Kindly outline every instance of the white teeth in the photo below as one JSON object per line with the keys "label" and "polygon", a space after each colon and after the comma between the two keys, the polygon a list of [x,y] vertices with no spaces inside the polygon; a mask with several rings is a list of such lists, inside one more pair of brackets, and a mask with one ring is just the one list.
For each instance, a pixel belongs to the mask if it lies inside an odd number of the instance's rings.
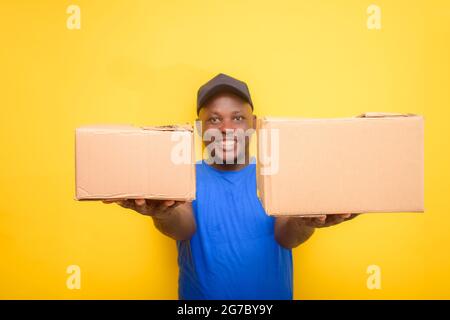
{"label": "white teeth", "polygon": [[230,140],[232,141],[226,140],[224,141],[222,141],[222,145],[227,146],[234,146],[235,142],[236,141]]}
{"label": "white teeth", "polygon": [[234,149],[236,142],[237,141],[231,140],[223,140],[217,143],[216,144],[217,147],[222,149],[226,151],[230,151],[234,150]]}

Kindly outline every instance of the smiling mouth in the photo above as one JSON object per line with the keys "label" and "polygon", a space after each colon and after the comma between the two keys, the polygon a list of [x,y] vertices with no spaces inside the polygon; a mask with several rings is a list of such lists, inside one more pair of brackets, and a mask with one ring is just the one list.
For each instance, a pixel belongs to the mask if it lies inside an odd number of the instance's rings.
{"label": "smiling mouth", "polygon": [[215,142],[215,147],[216,147],[223,150],[224,151],[234,151],[237,144],[237,141],[235,140],[229,140],[225,139],[217,142]]}

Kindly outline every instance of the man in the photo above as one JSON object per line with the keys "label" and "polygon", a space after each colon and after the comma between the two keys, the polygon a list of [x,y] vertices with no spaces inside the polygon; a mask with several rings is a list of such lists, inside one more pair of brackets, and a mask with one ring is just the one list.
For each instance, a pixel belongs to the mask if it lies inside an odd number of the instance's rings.
{"label": "man", "polygon": [[121,206],[132,209],[142,214],[151,216],[157,229],[177,241],[179,272],[179,299],[292,299],[293,291],[292,249],[304,242],[314,233],[315,228],[331,226],[353,218],[356,214],[330,215],[319,218],[279,217],[271,217],[266,214],[257,196],[255,163],[249,156],[249,135],[240,140],[245,142],[240,144],[234,132],[247,132],[256,126],[256,117],[253,113],[253,105],[247,85],[243,82],[224,74],[219,74],[201,87],[198,92],[197,101],[197,110],[198,118],[201,122],[201,133],[212,132],[216,133],[213,137],[204,141],[206,148],[211,150],[209,158],[196,164],[196,200],[192,202],[160,201],[140,199],[120,201]]}

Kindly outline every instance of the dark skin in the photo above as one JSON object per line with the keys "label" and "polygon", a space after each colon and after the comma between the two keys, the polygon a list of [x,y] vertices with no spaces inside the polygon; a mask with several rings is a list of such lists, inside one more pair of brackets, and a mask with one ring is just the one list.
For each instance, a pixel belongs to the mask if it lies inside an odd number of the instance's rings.
{"label": "dark skin", "polygon": [[[176,240],[189,240],[196,231],[196,226],[191,202],[169,201],[142,199],[126,199],[120,200],[103,201],[107,203],[115,202],[124,207],[145,215],[152,217],[155,227],[164,234]],[[209,129],[219,130],[225,138],[226,132],[232,132],[240,129],[244,131],[256,128],[256,118],[250,105],[239,97],[231,93],[222,92],[209,99],[200,110],[198,119],[202,125],[202,133]],[[285,248],[295,248],[311,237],[315,229],[333,226],[354,218],[358,214],[329,214],[316,217],[276,217],[274,234],[276,241]],[[211,165],[217,169],[227,171],[234,171],[242,169],[249,164],[249,137],[245,139],[245,144],[237,144],[233,147],[224,148],[223,154],[234,160],[234,163],[212,163]],[[245,163],[238,163],[237,158],[245,155]],[[214,142],[215,138],[210,141],[204,141],[205,147]]]}
{"label": "dark skin", "polygon": [[[253,113],[250,105],[234,94],[228,93],[220,93],[209,100],[204,107],[200,109],[199,116],[197,121],[201,121],[202,129],[202,136],[204,136],[204,132],[208,130],[218,130],[225,140],[227,132],[234,132],[238,130],[245,132],[250,129],[256,130],[256,117]],[[234,171],[242,169],[249,164],[249,144],[250,140],[248,136],[245,139],[245,145],[235,146],[234,150],[229,152],[230,156],[233,160],[233,164],[221,163],[210,164],[217,169],[225,171]],[[238,155],[245,155],[245,162],[240,164],[237,160]],[[210,145],[214,141],[204,141],[205,146]]]}

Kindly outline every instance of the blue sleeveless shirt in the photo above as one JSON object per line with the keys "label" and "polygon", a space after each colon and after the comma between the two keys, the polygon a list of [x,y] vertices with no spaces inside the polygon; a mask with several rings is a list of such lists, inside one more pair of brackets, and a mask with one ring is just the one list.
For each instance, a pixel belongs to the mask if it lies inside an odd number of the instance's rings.
{"label": "blue sleeveless shirt", "polygon": [[196,200],[192,202],[197,228],[191,240],[177,241],[179,273],[179,299],[293,299],[293,289],[292,251],[279,245],[274,238],[274,217],[267,216],[257,196],[256,181],[256,166],[252,158],[252,163],[237,171],[224,171],[216,169],[203,161],[196,164]]}

